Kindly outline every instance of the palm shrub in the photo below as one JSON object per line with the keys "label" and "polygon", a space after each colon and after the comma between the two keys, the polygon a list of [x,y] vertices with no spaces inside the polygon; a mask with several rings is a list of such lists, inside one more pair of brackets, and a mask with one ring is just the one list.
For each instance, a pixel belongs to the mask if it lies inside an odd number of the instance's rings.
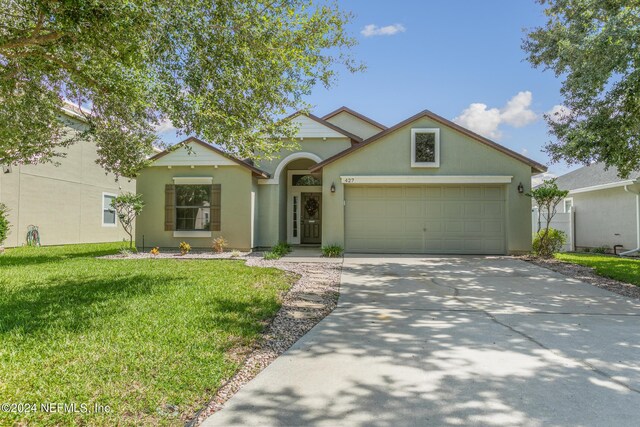
{"label": "palm shrub", "polygon": [[340,245],[334,244],[330,245],[322,246],[322,250],[323,256],[328,257],[339,257],[343,254],[343,249]]}

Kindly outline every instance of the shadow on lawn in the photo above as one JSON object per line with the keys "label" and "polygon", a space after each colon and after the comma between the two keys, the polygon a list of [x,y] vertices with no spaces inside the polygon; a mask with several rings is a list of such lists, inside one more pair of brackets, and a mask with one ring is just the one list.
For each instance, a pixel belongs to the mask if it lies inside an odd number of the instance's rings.
{"label": "shadow on lawn", "polygon": [[52,277],[47,286],[30,287],[6,294],[0,304],[0,334],[19,329],[23,333],[31,333],[45,329],[81,330],[89,327],[91,320],[100,317],[110,316],[125,309],[123,304],[113,304],[114,300],[151,293],[153,287],[160,285],[157,275],[135,274],[122,277],[72,279],[61,277]]}
{"label": "shadow on lawn", "polygon": [[0,268],[5,267],[34,265],[57,262],[79,258],[92,258],[114,254],[121,250],[117,243],[106,248],[102,245],[89,246],[83,245],[77,245],[74,249],[74,245],[57,247],[37,247],[29,248],[25,247],[8,249],[6,253],[0,257]]}

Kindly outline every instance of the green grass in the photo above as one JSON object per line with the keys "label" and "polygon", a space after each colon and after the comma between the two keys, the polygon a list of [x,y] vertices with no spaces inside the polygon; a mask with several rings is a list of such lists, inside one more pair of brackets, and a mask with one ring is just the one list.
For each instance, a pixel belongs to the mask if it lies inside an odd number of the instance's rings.
{"label": "green grass", "polygon": [[43,413],[18,414],[0,412],[0,424],[71,425],[180,425],[212,396],[217,388],[239,368],[240,354],[253,344],[269,320],[279,309],[281,296],[294,279],[280,270],[245,267],[242,261],[175,260],[167,259],[115,260],[95,259],[96,256],[117,253],[122,243],[10,249],[0,257],[0,403],[65,403],[110,405],[111,413],[105,414]]}
{"label": "green grass", "polygon": [[594,268],[595,272],[601,276],[606,277],[640,286],[640,260],[625,258],[609,255],[599,255],[579,253],[559,253],[554,256],[559,260],[577,264]]}

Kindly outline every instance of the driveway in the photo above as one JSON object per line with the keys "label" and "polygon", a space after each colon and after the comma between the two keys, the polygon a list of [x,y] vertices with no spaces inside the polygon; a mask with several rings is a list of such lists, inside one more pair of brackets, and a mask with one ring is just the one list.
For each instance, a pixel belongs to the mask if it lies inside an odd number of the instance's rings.
{"label": "driveway", "polygon": [[205,420],[207,426],[249,425],[394,426],[455,425],[600,426],[604,425],[637,426],[640,421],[640,303],[522,261],[501,257],[352,256],[345,258],[339,307],[227,402],[224,409]]}

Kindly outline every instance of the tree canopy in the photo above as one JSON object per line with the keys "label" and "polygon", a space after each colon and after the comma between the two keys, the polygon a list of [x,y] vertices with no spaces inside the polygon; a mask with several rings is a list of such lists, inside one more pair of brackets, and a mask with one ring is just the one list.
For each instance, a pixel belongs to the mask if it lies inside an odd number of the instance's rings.
{"label": "tree canopy", "polygon": [[[317,84],[332,85],[339,64],[354,72],[361,68],[348,53],[355,42],[344,29],[351,16],[331,3],[318,4],[312,0],[0,0],[0,163],[33,163],[51,161],[67,146],[82,138],[92,139],[97,144],[100,163],[108,172],[134,177],[157,140],[156,127],[166,120],[185,132],[215,143],[240,156],[270,155],[289,143],[295,131],[294,125],[281,119],[287,112],[309,108],[302,98]],[[60,114],[66,100],[82,106],[87,126],[80,132],[66,132]]]}
{"label": "tree canopy", "polygon": [[570,163],[589,163],[596,161],[616,167],[623,178],[640,167],[640,0],[536,0],[545,7],[546,25],[529,31],[522,47],[528,54],[528,59],[531,64],[549,69],[563,79],[561,90],[565,108],[546,116],[551,132],[557,139],[546,146],[553,161],[564,160]]}

